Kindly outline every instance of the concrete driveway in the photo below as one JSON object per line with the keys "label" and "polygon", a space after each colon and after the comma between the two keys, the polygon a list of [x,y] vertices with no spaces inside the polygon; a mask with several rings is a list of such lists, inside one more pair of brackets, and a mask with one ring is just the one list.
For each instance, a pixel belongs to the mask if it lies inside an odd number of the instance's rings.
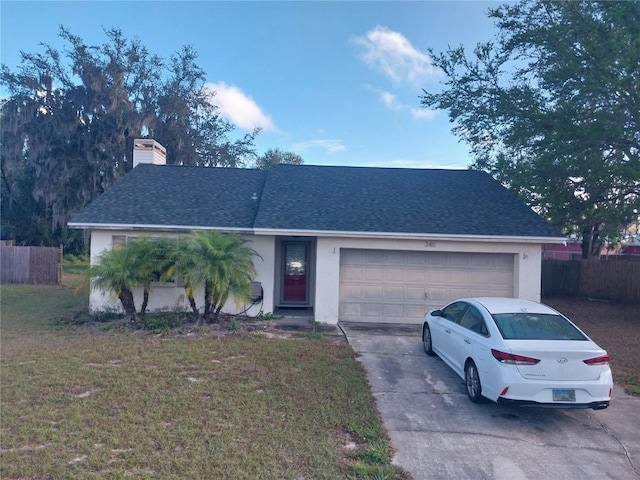
{"label": "concrete driveway", "polygon": [[468,400],[462,380],[437,357],[426,356],[422,348],[419,326],[388,327],[371,325],[341,324],[341,328],[364,366],[383,421],[396,451],[394,462],[410,472],[416,480],[455,479],[535,480],[542,479],[574,479],[579,480],[640,479],[640,398],[629,396],[616,387],[610,409],[599,411],[538,409],[502,406],[492,403],[474,404]]}

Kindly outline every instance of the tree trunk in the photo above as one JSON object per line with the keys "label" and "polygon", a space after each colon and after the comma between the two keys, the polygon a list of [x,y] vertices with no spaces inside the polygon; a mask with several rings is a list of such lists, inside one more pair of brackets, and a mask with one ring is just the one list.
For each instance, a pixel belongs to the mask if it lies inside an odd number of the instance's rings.
{"label": "tree trunk", "polygon": [[185,289],[185,292],[187,295],[188,300],[193,313],[196,317],[196,322],[195,326],[197,327],[199,326],[201,317],[198,310],[195,299],[192,294],[191,294],[189,289]]}
{"label": "tree trunk", "polygon": [[219,313],[220,313],[223,306],[223,305],[220,304],[214,307],[213,320],[214,323],[217,323],[219,318]]}
{"label": "tree trunk", "polygon": [[145,316],[149,298],[149,293],[147,289],[144,289],[143,294],[143,302],[141,306],[140,312],[140,316],[143,317]]}
{"label": "tree trunk", "polygon": [[208,322],[209,315],[211,310],[212,296],[212,290],[211,286],[209,282],[207,282],[206,281],[204,290],[205,302],[204,313],[204,317]]}
{"label": "tree trunk", "polygon": [[600,235],[600,224],[595,224],[584,228],[582,234],[582,259],[598,258],[604,243],[603,239]]}
{"label": "tree trunk", "polygon": [[195,300],[193,296],[189,294],[187,294],[188,300],[194,314],[198,317],[200,316],[198,308],[197,308]]}
{"label": "tree trunk", "polygon": [[125,288],[119,293],[119,298],[124,309],[126,314],[130,315],[131,322],[136,322],[136,310],[133,295],[133,293],[129,290]]}
{"label": "tree trunk", "polygon": [[582,242],[581,246],[582,254],[582,259],[587,259],[589,255],[591,238],[590,231],[588,228],[584,228],[582,234]]}

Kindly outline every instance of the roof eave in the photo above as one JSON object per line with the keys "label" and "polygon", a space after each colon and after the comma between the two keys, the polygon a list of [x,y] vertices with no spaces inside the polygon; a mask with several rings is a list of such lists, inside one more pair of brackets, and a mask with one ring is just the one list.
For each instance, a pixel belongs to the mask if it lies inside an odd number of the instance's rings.
{"label": "roof eave", "polygon": [[114,230],[148,231],[171,232],[177,232],[182,233],[197,230],[214,230],[229,233],[253,233],[254,229],[250,228],[217,226],[216,227],[210,226],[174,225],[140,224],[106,224],[75,222],[69,222],[68,225],[70,228],[87,230]]}
{"label": "roof eave", "polygon": [[350,238],[362,238],[420,240],[458,241],[495,242],[504,243],[560,244],[567,241],[567,237],[523,236],[443,234],[400,232],[373,232],[318,230],[293,230],[287,229],[253,228],[176,225],[136,224],[103,224],[76,222],[69,222],[68,227],[78,229],[105,230],[157,231],[166,232],[190,232],[196,230],[213,230],[230,233],[237,233],[261,235],[286,236],[325,237]]}
{"label": "roof eave", "polygon": [[255,235],[296,236],[331,237],[350,238],[363,238],[400,239],[462,241],[495,242],[506,243],[506,242],[529,243],[562,243],[567,241],[566,237],[526,236],[480,235],[435,234],[431,233],[393,232],[369,232],[347,231],[303,230],[272,229],[264,228],[254,229]]}

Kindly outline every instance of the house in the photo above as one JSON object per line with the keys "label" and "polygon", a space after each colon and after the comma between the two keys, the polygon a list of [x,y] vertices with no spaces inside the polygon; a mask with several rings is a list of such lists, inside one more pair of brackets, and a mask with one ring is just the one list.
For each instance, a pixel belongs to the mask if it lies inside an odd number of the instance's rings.
{"label": "house", "polygon": [[[134,169],[72,219],[70,227],[91,230],[91,261],[103,250],[136,235],[176,237],[201,228],[241,234],[262,257],[254,259],[263,299],[256,305],[225,304],[227,313],[236,313],[248,308],[247,313],[306,314],[318,322],[335,324],[339,321],[420,323],[425,311],[462,296],[507,296],[540,301],[542,244],[564,242],[564,236],[485,172],[478,171],[293,165],[278,165],[266,171],[249,169],[211,168],[166,165],[161,146],[152,140],[136,141]],[[149,309],[189,309],[183,288],[176,282],[155,284],[150,299]],[[117,299],[107,292],[93,291],[89,299],[92,311],[118,307]],[[142,301],[142,292],[136,292],[136,302]]]}
{"label": "house", "polygon": [[635,256],[640,255],[640,236],[639,232],[634,234],[628,234],[626,235],[622,244],[621,253],[625,255],[633,255]]}
{"label": "house", "polygon": [[581,258],[582,254],[582,245],[581,241],[569,240],[561,244],[547,244],[543,245],[543,259],[556,260],[570,260],[574,258]]}
{"label": "house", "polygon": [[[582,244],[581,240],[569,239],[562,244],[553,244],[543,245],[543,259],[556,260],[576,260],[582,258]],[[640,256],[640,235],[636,234],[626,234],[620,243],[611,243],[605,242],[600,251],[600,257],[635,256]]]}

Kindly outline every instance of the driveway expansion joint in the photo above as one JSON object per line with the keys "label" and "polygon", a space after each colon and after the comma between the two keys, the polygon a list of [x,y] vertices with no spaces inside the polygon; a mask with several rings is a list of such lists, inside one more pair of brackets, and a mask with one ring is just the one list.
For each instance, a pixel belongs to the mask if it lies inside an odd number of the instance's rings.
{"label": "driveway expansion joint", "polygon": [[635,465],[631,454],[625,444],[603,423],[597,420],[591,412],[587,412],[587,414],[591,420],[595,423],[613,439],[616,443],[620,445],[629,464],[633,471],[640,477],[640,471]]}

